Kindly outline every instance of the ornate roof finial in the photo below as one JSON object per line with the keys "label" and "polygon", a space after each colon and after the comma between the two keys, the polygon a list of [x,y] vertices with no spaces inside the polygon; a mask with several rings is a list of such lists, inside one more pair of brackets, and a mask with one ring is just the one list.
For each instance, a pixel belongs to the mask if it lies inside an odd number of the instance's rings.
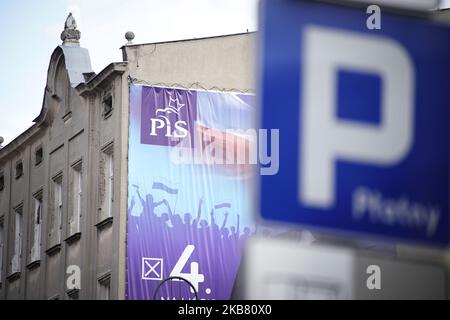
{"label": "ornate roof finial", "polygon": [[61,40],[63,41],[63,45],[70,44],[79,44],[79,40],[81,35],[81,31],[77,30],[77,25],[75,20],[71,13],[70,12],[65,22],[64,29],[62,33],[61,34]]}
{"label": "ornate roof finial", "polygon": [[130,45],[133,44],[132,41],[135,37],[135,34],[131,31],[129,31],[125,33],[125,37],[127,41],[126,45]]}

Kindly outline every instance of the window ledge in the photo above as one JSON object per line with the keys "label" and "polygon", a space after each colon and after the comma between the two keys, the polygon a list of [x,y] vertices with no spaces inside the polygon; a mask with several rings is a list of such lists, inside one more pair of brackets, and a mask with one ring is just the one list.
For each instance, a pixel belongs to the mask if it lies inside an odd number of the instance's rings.
{"label": "window ledge", "polygon": [[66,113],[62,118],[62,119],[65,123],[72,118],[72,112],[70,111]]}
{"label": "window ledge", "polygon": [[26,268],[29,270],[31,270],[40,266],[40,260],[37,260],[33,261],[26,265]]}
{"label": "window ledge", "polygon": [[10,282],[12,282],[20,278],[21,274],[21,272],[17,271],[7,276],[7,280]]}
{"label": "window ledge", "polygon": [[46,250],[47,255],[51,256],[52,255],[56,254],[57,253],[61,250],[61,244],[57,244],[51,247]]}
{"label": "window ledge", "polygon": [[109,217],[105,218],[99,222],[95,225],[98,229],[101,229],[113,223],[113,217]]}
{"label": "window ledge", "polygon": [[80,292],[80,289],[78,288],[75,288],[71,289],[66,291],[66,292],[69,297],[75,295]]}
{"label": "window ledge", "polygon": [[103,119],[105,120],[111,117],[113,112],[113,109],[112,109],[106,113],[103,114]]}
{"label": "window ledge", "polygon": [[71,244],[77,241],[81,238],[81,232],[77,232],[71,235],[67,238],[64,241],[69,244]]}
{"label": "window ledge", "polygon": [[111,278],[111,270],[107,270],[107,271],[102,273],[97,277],[97,281],[101,284],[109,282]]}

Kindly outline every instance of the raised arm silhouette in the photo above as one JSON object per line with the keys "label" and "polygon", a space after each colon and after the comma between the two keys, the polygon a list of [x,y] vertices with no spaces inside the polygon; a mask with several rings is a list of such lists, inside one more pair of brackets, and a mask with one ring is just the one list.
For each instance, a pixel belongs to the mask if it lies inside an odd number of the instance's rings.
{"label": "raised arm silhouette", "polygon": [[202,210],[203,197],[199,200],[199,204],[196,218],[193,220],[192,225],[195,226],[198,224],[201,216]]}
{"label": "raised arm silhouette", "polygon": [[229,213],[228,212],[227,210],[224,214],[225,217],[224,218],[221,228],[220,227],[220,232],[222,233],[226,225]]}

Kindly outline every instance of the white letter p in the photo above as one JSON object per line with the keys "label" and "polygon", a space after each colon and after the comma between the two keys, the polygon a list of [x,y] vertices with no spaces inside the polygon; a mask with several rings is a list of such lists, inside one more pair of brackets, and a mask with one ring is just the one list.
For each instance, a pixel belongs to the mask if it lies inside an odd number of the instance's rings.
{"label": "white letter p", "polygon": [[[341,160],[372,164],[379,166],[391,166],[401,161],[408,153],[412,145],[414,113],[413,107],[414,75],[413,65],[408,54],[398,42],[385,37],[359,34],[354,32],[309,26],[304,30],[303,55],[302,100],[300,142],[301,158],[299,166],[299,199],[304,205],[322,208],[331,207],[335,201],[335,162]],[[381,124],[370,124],[337,118],[337,73],[339,69],[352,70],[356,72],[375,74],[381,78]]]}

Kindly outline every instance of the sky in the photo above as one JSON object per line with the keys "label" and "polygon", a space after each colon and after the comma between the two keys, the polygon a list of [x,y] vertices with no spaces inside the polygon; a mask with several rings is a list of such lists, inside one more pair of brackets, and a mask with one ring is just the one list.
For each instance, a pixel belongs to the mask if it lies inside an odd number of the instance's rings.
{"label": "sky", "polygon": [[173,40],[243,32],[257,30],[257,0],[88,0],[0,0],[0,38],[2,42],[0,53],[0,69],[2,73],[0,77],[0,135],[5,139],[3,147],[30,126],[41,110],[48,66],[52,52],[61,43],[60,36],[67,14],[72,11],[81,34],[81,46],[89,49],[93,70],[98,73],[111,62],[122,61],[120,47],[126,43],[125,32],[130,30],[135,33],[134,43],[140,43]]}
{"label": "sky", "polygon": [[[126,41],[124,37],[125,32],[130,30],[135,33],[134,43],[141,43],[191,38],[252,31],[257,30],[257,10],[258,0],[43,0],[36,1],[26,0],[0,0],[0,37],[3,46],[0,52],[0,69],[2,73],[0,77],[0,135],[5,139],[3,147],[22,132],[32,125],[32,121],[41,110],[49,60],[52,52],[61,43],[60,36],[67,14],[72,12],[77,22],[78,28],[81,32],[81,46],[89,49],[92,65],[96,73],[112,62],[122,61],[120,48]],[[450,7],[450,0],[445,0],[444,7]]]}

